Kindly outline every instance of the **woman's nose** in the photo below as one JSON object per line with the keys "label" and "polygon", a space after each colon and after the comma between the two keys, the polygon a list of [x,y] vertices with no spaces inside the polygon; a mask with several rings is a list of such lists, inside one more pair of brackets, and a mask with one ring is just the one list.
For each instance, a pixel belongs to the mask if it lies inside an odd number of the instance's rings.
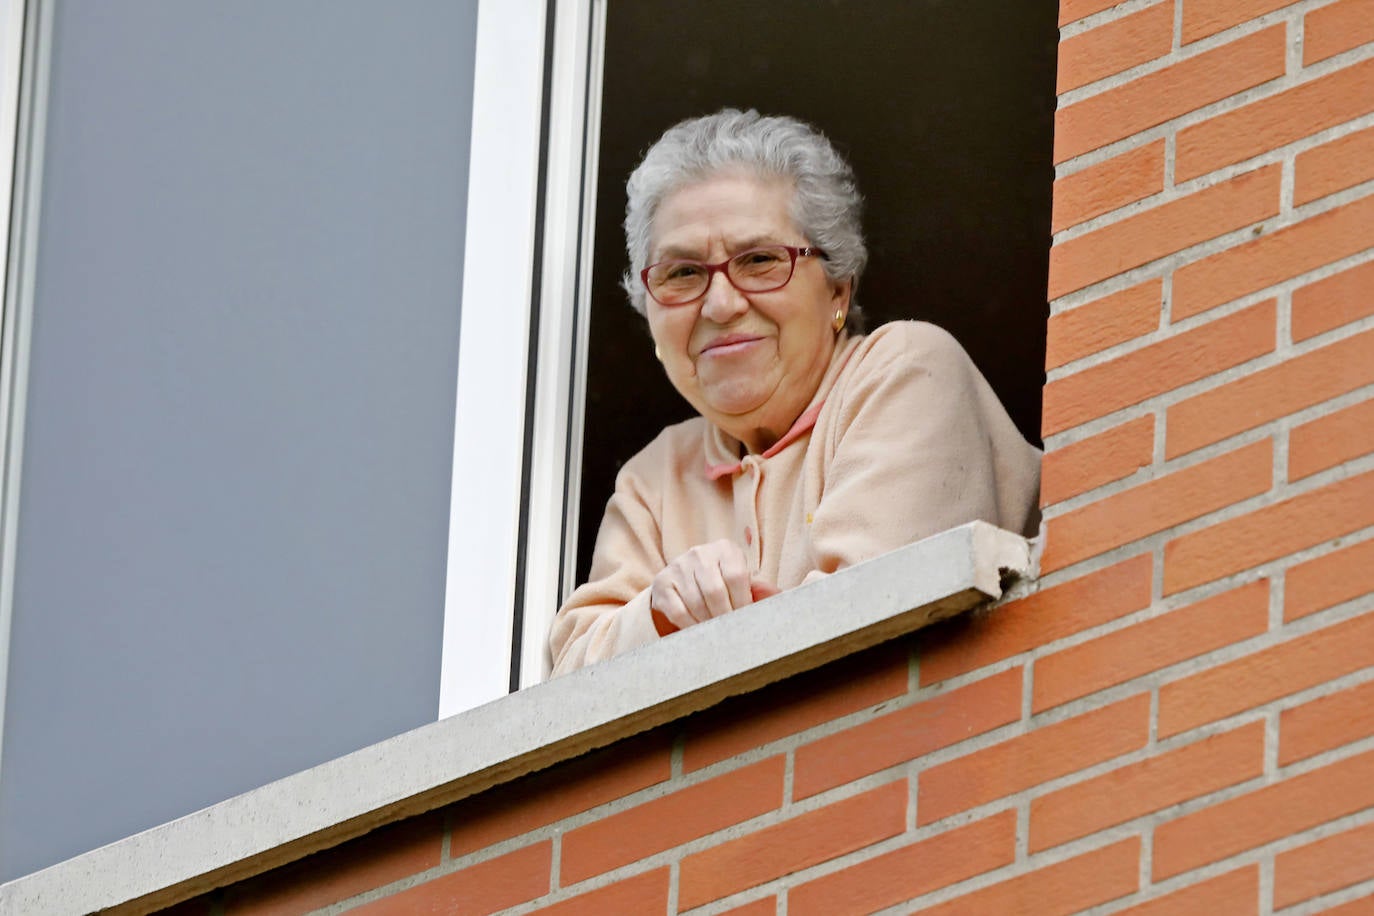
{"label": "woman's nose", "polygon": [[748,307],[748,301],[744,295],[731,284],[723,270],[712,276],[704,297],[702,307],[702,315],[717,323],[727,323],[745,312]]}

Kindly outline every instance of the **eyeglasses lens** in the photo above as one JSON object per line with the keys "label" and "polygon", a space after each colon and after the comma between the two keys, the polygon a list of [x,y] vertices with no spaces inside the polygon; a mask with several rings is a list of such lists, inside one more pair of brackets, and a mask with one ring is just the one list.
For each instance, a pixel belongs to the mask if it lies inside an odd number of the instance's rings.
{"label": "eyeglasses lens", "polygon": [[767,247],[744,252],[731,259],[727,267],[728,276],[738,288],[750,291],[765,291],[779,287],[789,280],[792,268],[790,252],[785,247]]}
{"label": "eyeglasses lens", "polygon": [[704,265],[696,262],[678,261],[654,265],[647,271],[647,280],[650,293],[662,304],[677,304],[687,302],[698,297],[709,285],[709,274]]}
{"label": "eyeglasses lens", "polygon": [[[742,252],[729,260],[723,267],[729,280],[738,290],[749,292],[763,292],[777,289],[789,282],[793,267],[793,259],[790,251],[785,246],[770,246]],[[701,296],[707,290],[713,270],[710,266],[694,261],[669,261],[651,266],[645,273],[649,292],[661,303],[667,305],[688,303]]]}

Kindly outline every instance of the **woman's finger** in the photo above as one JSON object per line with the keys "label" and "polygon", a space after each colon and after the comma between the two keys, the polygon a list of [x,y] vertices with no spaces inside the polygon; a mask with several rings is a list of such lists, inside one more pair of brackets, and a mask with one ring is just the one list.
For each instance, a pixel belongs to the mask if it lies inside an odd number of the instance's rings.
{"label": "woman's finger", "polygon": [[[670,566],[661,572],[655,579],[651,588],[650,605],[651,611],[661,615],[673,628],[682,629],[690,626],[699,621],[692,615],[675,581],[676,569]],[[655,621],[656,629],[659,624]]]}
{"label": "woman's finger", "polygon": [[731,609],[738,609],[751,603],[754,599],[750,591],[750,577],[747,557],[738,545],[725,541],[726,550],[720,561],[720,568],[725,585],[728,590]]}
{"label": "woman's finger", "polygon": [[704,559],[704,562],[693,565],[692,569],[697,595],[701,604],[695,610],[699,612],[702,619],[721,616],[733,610],[730,591],[723,576],[720,563]]}

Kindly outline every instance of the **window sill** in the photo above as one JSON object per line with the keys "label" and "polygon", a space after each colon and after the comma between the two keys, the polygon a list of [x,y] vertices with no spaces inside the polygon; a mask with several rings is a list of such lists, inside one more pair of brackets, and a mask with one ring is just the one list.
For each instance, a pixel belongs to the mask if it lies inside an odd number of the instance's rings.
{"label": "window sill", "polygon": [[430,810],[882,642],[1001,596],[1008,581],[1034,572],[1027,540],[977,521],[937,535],[612,660],[515,693],[469,711],[401,735],[0,886],[0,913],[82,914],[109,908],[134,913],[167,905],[329,847],[381,825]]}

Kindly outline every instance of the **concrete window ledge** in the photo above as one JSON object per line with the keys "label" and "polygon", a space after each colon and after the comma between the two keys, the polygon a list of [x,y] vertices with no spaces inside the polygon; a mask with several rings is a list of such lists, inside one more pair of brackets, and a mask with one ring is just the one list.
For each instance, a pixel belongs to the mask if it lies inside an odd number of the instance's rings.
{"label": "concrete window ledge", "polygon": [[882,642],[1000,596],[1011,581],[1033,573],[1028,541],[977,521],[940,534],[611,660],[401,735],[0,886],[0,914],[84,914],[99,910],[130,914],[155,909],[278,866],[396,821],[449,803]]}

